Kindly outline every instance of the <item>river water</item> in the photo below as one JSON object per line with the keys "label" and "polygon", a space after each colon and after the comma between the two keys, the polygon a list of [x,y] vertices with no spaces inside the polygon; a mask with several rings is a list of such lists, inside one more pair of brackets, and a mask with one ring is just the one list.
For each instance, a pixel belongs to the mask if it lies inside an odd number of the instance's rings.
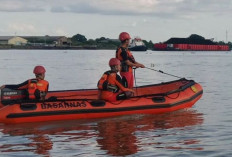
{"label": "river water", "polygon": [[[146,52],[133,52],[134,58],[146,66],[157,70],[161,70],[166,73],[194,80],[202,85],[204,91],[203,96],[192,108],[165,114],[153,115],[134,115],[100,119],[34,123],[29,123],[13,125],[8,125],[0,124],[0,156],[54,156],[58,157],[69,156],[147,156],[208,156],[212,157],[225,156],[232,156],[232,105],[231,101],[232,87],[232,52],[168,52],[148,51]],[[36,65],[44,65],[46,68],[46,79],[50,84],[50,90],[78,89],[95,88],[98,80],[104,72],[108,70],[108,60],[115,55],[115,51],[111,50],[0,50],[0,86],[4,84],[17,84],[33,77],[33,67]],[[136,80],[136,86],[163,82],[177,79],[177,78],[147,69],[137,69],[135,74]]]}

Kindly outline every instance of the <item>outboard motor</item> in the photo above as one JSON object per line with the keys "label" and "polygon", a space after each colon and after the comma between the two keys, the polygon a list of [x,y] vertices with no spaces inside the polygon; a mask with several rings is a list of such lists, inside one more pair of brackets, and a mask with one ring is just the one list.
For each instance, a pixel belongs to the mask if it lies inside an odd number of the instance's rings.
{"label": "outboard motor", "polygon": [[18,100],[25,100],[27,98],[27,94],[28,95],[26,90],[20,90],[14,89],[4,88],[0,90],[0,94],[1,102],[3,105],[11,104],[17,101]]}

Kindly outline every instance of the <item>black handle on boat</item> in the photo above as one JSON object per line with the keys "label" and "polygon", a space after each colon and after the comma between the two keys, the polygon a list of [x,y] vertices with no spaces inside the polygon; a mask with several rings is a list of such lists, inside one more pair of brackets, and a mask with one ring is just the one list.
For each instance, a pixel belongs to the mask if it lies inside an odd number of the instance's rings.
{"label": "black handle on boat", "polygon": [[166,73],[160,70],[156,70],[151,68],[145,67],[146,69],[150,69],[150,70],[158,72],[171,76],[179,78],[184,78],[182,77],[177,76],[167,73]]}

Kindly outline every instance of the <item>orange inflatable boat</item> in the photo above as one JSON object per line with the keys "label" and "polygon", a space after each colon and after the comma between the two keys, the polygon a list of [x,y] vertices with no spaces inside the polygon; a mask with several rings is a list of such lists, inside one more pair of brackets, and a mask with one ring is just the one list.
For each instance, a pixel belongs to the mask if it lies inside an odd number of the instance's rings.
{"label": "orange inflatable boat", "polygon": [[[130,99],[113,102],[108,102],[97,99],[98,95],[98,89],[67,90],[65,91],[53,91],[49,92],[45,101],[26,100],[20,99],[24,97],[23,92],[19,93],[16,91],[2,91],[1,94],[0,123],[14,123],[37,122],[44,121],[67,120],[79,119],[98,118],[132,114],[156,114],[175,111],[176,110],[192,107],[196,101],[200,99],[203,93],[202,86],[192,80],[180,79],[174,81],[157,84],[138,87],[134,89],[136,91],[136,95]],[[18,96],[13,96],[14,100],[9,98],[14,94]]]}

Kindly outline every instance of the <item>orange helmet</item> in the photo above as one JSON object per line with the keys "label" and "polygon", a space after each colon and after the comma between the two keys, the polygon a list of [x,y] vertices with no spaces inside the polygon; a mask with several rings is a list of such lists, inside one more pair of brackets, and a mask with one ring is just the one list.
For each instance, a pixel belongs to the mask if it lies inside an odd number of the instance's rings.
{"label": "orange helmet", "polygon": [[119,39],[121,41],[123,41],[131,39],[130,35],[126,32],[122,32],[121,34],[120,32]]}
{"label": "orange helmet", "polygon": [[111,58],[109,62],[109,66],[113,66],[120,65],[121,64],[120,60],[119,60],[116,58]]}
{"label": "orange helmet", "polygon": [[44,74],[46,71],[44,67],[42,66],[35,66],[34,71],[33,69],[33,73],[37,75],[38,74]]}

